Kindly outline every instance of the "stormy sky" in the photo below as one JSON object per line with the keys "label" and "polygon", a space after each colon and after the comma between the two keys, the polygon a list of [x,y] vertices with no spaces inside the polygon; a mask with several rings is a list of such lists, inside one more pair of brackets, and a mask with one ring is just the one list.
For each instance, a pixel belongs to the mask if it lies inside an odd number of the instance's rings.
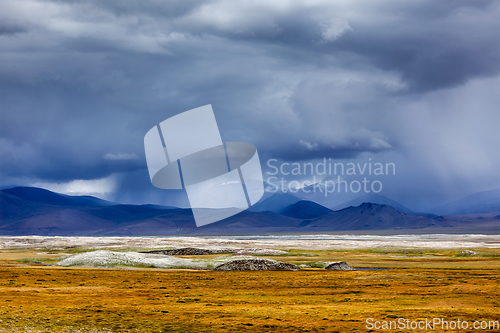
{"label": "stormy sky", "polygon": [[500,40],[500,1],[394,1],[278,1],[42,0],[11,1],[3,0],[0,4],[0,186],[26,185],[43,187],[65,193],[95,195],[120,202],[171,204],[165,191],[154,189],[149,180],[143,146],[144,135],[154,125],[181,112],[207,104],[213,107],[223,141],[248,141],[258,148],[265,179],[268,159],[290,162],[320,161],[325,158],[344,162],[388,162],[397,164],[397,175],[383,178],[385,188],[381,193],[416,210],[424,210],[475,192],[500,187]]}

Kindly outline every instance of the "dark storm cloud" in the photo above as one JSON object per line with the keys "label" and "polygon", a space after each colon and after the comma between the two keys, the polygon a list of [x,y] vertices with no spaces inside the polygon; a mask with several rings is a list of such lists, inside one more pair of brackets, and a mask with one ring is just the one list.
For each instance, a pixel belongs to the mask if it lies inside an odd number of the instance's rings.
{"label": "dark storm cloud", "polygon": [[13,35],[26,32],[28,31],[28,29],[20,25],[15,24],[7,22],[0,22],[0,35]]}
{"label": "dark storm cloud", "polygon": [[[317,2],[260,1],[252,2],[216,1],[43,1],[3,2],[0,15],[0,62],[0,155],[2,176],[8,184],[23,178],[57,182],[102,178],[119,173],[119,200],[131,201],[134,195],[152,200],[147,193],[143,137],[152,126],[173,115],[206,104],[213,104],[223,141],[246,141],[256,145],[263,161],[274,158],[290,161],[329,158],[343,159],[356,158],[365,154],[402,154],[414,158],[421,157],[454,168],[454,176],[435,174],[431,179],[461,179],[480,165],[492,171],[499,159],[493,152],[492,140],[475,134],[498,137],[489,126],[496,110],[492,98],[497,79],[500,68],[498,1],[437,1]],[[464,162],[454,148],[461,141],[461,148],[480,153]],[[477,124],[469,131],[469,108],[481,108]],[[470,107],[461,97],[484,102]],[[131,185],[134,178],[141,184],[140,189]]]}
{"label": "dark storm cloud", "polygon": [[408,83],[411,90],[419,92],[451,87],[463,84],[474,77],[486,77],[498,75],[500,68],[500,44],[496,40],[496,32],[500,27],[496,15],[478,15],[492,10],[496,12],[499,2],[487,1],[475,3],[468,2],[459,4],[448,2],[446,7],[437,11],[440,15],[430,15],[429,11],[418,10],[414,12],[409,11],[401,16],[400,21],[401,25],[397,27],[393,25],[383,26],[378,29],[372,30],[370,26],[362,25],[358,28],[353,22],[353,26],[359,33],[351,33],[351,38],[346,38],[339,40],[338,46],[355,54],[362,54],[372,63],[385,70],[394,70],[400,72],[404,81]]}
{"label": "dark storm cloud", "polygon": [[[365,61],[385,70],[390,70],[399,72],[411,91],[420,92],[456,86],[465,83],[471,78],[494,76],[500,72],[500,44],[497,40],[497,33],[500,29],[500,24],[496,15],[477,15],[491,10],[495,11],[498,7],[498,1],[482,1],[477,3],[463,2],[447,2],[443,4],[420,2],[420,6],[410,5],[404,3],[394,4],[394,8],[385,8],[386,12],[376,11],[380,16],[380,23],[373,17],[365,21],[355,19],[348,21],[351,28],[334,43],[318,43],[320,33],[315,22],[306,22],[298,17],[289,21],[287,20],[278,25],[284,29],[275,38],[267,39],[271,42],[278,40],[284,44],[297,42],[315,53],[324,53],[333,55],[349,63],[345,58],[360,56]],[[385,15],[392,18],[392,22],[384,22]]]}
{"label": "dark storm cloud", "polygon": [[[363,66],[365,62],[386,70],[401,72],[403,80],[409,85],[410,90],[420,92],[456,86],[465,83],[471,78],[494,76],[500,72],[500,46],[497,40],[497,32],[500,28],[497,1],[484,0],[476,2],[460,1],[437,3],[433,1],[405,2],[380,2],[376,5],[354,8],[364,15],[357,16],[334,5],[303,8],[291,6],[284,11],[268,12],[256,17],[252,22],[235,22],[228,26],[195,14],[175,24],[175,28],[196,35],[211,34],[234,40],[268,44],[270,52],[276,52],[279,57],[292,60],[296,57],[320,64],[323,55],[331,55],[340,60],[343,65],[352,66]],[[332,43],[321,39],[329,24],[329,17],[347,17],[349,28]],[[270,46],[282,46],[278,49]],[[340,9],[340,16],[335,10]]]}
{"label": "dark storm cloud", "polygon": [[156,0],[145,1],[139,0],[130,0],[126,1],[118,0],[55,0],[52,2],[73,5],[91,5],[100,8],[109,12],[116,16],[121,16],[125,15],[137,17],[137,16],[144,15],[158,17],[162,19],[180,17],[189,14],[190,12],[204,3],[204,1],[200,0],[168,1]]}

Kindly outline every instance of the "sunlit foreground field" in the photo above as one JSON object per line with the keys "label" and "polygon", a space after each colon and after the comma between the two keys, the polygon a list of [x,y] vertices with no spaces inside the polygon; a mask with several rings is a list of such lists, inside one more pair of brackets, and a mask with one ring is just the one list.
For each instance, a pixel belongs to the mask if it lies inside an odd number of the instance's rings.
{"label": "sunlit foreground field", "polygon": [[[287,255],[265,257],[297,264],[311,264],[322,261],[346,261],[354,267],[384,270],[328,271],[314,267],[296,271],[249,271],[245,272],[188,270],[174,270],[128,267],[103,268],[57,267],[47,265],[58,261],[62,255],[90,250],[80,247],[64,249],[5,249],[0,251],[0,331],[11,332],[291,332],[368,332],[366,318],[372,318],[376,321],[395,321],[402,317],[411,320],[439,318],[472,322],[500,320],[500,248],[472,248],[477,254],[469,257],[460,255],[462,248],[448,249],[385,249],[315,250],[287,249]],[[475,332],[475,330],[450,330],[435,331]],[[393,332],[427,331],[402,329]]]}

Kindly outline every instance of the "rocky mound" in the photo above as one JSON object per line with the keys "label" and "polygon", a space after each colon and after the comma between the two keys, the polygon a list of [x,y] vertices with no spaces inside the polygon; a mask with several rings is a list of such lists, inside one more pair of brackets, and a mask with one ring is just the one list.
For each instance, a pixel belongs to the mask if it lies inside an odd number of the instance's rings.
{"label": "rocky mound", "polygon": [[154,254],[160,254],[173,256],[178,255],[206,255],[227,253],[231,253],[241,255],[278,255],[287,254],[286,251],[270,249],[248,248],[216,248],[212,249],[198,248],[187,247],[183,248],[164,250],[154,250],[141,252],[141,253]]}
{"label": "rocky mound", "polygon": [[169,250],[155,250],[143,252],[140,253],[156,254],[171,255],[206,255],[224,253],[232,253],[236,251],[224,250],[211,250],[207,249],[197,248],[186,247],[186,248],[173,249]]}
{"label": "rocky mound", "polygon": [[354,270],[354,268],[350,266],[350,265],[343,261],[338,261],[340,262],[333,262],[327,265],[324,269],[331,270]]}
{"label": "rocky mound", "polygon": [[475,251],[468,250],[464,250],[462,251],[457,255],[460,256],[464,256],[468,257],[469,256],[473,256],[477,254]]}
{"label": "rocky mound", "polygon": [[248,258],[246,259],[239,259],[231,260],[227,262],[221,264],[215,267],[214,270],[229,271],[244,271],[257,270],[261,271],[268,270],[298,270],[301,268],[293,264],[287,263],[282,262],[274,260],[261,258]]}

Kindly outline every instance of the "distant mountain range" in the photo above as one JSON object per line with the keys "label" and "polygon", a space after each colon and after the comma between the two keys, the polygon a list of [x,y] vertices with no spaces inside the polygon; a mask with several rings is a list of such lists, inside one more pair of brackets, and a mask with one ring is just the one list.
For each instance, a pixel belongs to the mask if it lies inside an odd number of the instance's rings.
{"label": "distant mountain range", "polygon": [[316,194],[299,192],[292,194],[279,192],[265,197],[257,204],[249,209],[252,211],[270,211],[281,214],[283,213],[285,208],[299,201],[311,201],[334,211],[353,206],[358,206],[366,202],[390,206],[406,214],[423,215],[427,214],[432,215],[453,215],[476,214],[482,214],[500,212],[500,189],[495,189],[487,191],[478,192],[455,201],[424,212],[417,213],[400,203],[392,199],[382,195],[373,193],[352,198],[352,192],[344,197],[338,197],[325,196],[324,193],[317,192]]}
{"label": "distant mountain range", "polygon": [[493,190],[478,192],[466,197],[436,208],[431,211],[431,213],[443,215],[451,215],[474,214],[479,214],[491,212],[500,212],[500,189],[493,189]]}
{"label": "distant mountain range", "polygon": [[88,196],[68,196],[37,188],[27,187],[17,187],[0,191],[0,235],[88,235],[101,236],[124,235],[207,235],[285,233],[309,233],[354,230],[387,230],[408,229],[429,230],[437,228],[441,230],[449,230],[457,228],[473,228],[477,230],[500,230],[500,213],[491,213],[484,216],[461,216],[452,218],[428,214],[408,214],[386,204],[364,203],[335,211],[314,202],[303,200],[289,194],[276,194],[262,201],[250,209],[222,221],[197,228],[190,209],[151,205],[130,205],[118,204]]}
{"label": "distant mountain range", "polygon": [[341,193],[335,192],[328,195],[325,194],[324,185],[318,184],[318,186],[321,190],[315,190],[314,185],[307,186],[303,191],[297,191],[294,195],[302,200],[311,201],[315,202],[332,210],[337,210],[353,206],[358,206],[363,203],[366,202],[389,205],[397,209],[402,212],[409,214],[414,212],[400,203],[385,196],[379,194],[373,193],[361,195],[350,192],[346,193],[340,192]]}
{"label": "distant mountain range", "polygon": [[365,202],[374,203],[382,205],[388,205],[404,213],[409,214],[414,214],[414,212],[408,208],[401,204],[385,196],[377,194],[368,194],[351,200],[336,206],[332,209],[337,210],[345,208],[352,206],[358,206]]}

